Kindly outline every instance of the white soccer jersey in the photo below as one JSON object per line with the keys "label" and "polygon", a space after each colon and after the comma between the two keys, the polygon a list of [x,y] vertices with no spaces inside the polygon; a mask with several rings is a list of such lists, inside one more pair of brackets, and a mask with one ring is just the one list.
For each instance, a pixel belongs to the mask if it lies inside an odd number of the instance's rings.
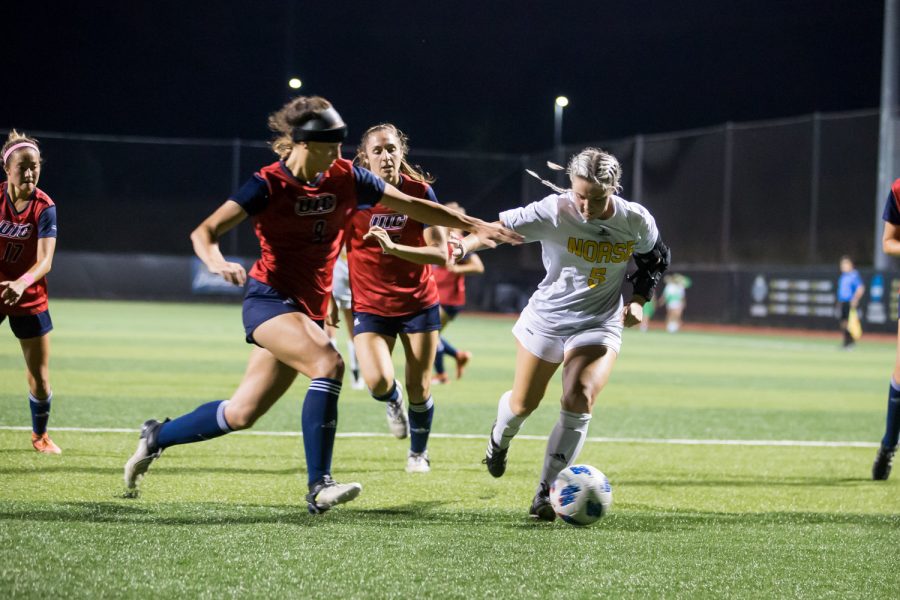
{"label": "white soccer jersey", "polygon": [[572,191],[558,195],[551,195],[537,202],[501,213],[500,220],[507,227],[523,235],[526,242],[541,241],[542,257],[546,275],[531,298],[525,310],[538,317],[531,322],[544,332],[557,335],[568,334],[587,328],[598,326],[622,308],[621,288],[631,255],[650,252],[659,237],[654,219],[644,207],[616,196],[611,197],[615,213],[608,219],[585,219],[581,214]]}

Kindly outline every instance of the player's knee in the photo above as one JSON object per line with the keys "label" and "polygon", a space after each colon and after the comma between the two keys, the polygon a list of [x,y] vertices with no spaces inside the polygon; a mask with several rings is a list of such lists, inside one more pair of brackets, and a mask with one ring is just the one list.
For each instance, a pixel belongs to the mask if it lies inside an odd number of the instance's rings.
{"label": "player's knee", "polygon": [[345,369],[345,364],[340,354],[334,352],[322,357],[316,364],[312,378],[327,378],[342,381]]}
{"label": "player's knee", "polygon": [[383,375],[380,375],[372,381],[367,380],[366,382],[373,396],[382,396],[388,393],[393,385],[394,381]]}
{"label": "player's knee", "polygon": [[234,431],[247,429],[253,426],[259,417],[255,410],[248,407],[234,407],[233,410],[230,406],[225,415],[225,418],[229,427]]}
{"label": "player's knee", "polygon": [[511,412],[518,417],[528,417],[536,408],[539,405],[541,398],[531,398],[527,396],[517,396],[513,393],[509,398],[508,404]]}
{"label": "player's knee", "polygon": [[430,391],[428,387],[423,385],[422,381],[406,381],[406,387],[407,395],[410,402],[415,404],[424,402],[424,399],[427,398],[429,391]]}
{"label": "player's knee", "polygon": [[589,412],[594,400],[602,387],[597,384],[578,382],[565,392],[562,399],[562,408],[567,411],[580,413]]}

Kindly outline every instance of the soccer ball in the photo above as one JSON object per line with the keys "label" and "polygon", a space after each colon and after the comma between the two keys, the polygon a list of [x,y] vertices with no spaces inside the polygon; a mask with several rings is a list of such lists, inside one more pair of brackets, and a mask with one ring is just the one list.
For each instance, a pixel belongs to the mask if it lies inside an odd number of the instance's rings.
{"label": "soccer ball", "polygon": [[560,472],[550,489],[550,501],[554,510],[559,517],[568,523],[578,526],[590,525],[607,514],[612,504],[612,490],[607,477],[596,468],[588,465],[573,465]]}

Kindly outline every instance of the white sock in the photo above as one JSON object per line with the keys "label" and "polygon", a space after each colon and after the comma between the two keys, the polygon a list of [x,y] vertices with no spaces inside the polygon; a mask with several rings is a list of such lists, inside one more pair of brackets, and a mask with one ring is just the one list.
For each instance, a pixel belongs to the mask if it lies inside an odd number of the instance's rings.
{"label": "white sock", "polygon": [[563,469],[574,463],[582,448],[586,439],[591,413],[575,413],[561,410],[559,419],[549,437],[541,477],[541,481],[549,486]]}
{"label": "white sock", "polygon": [[355,352],[355,348],[352,340],[348,340],[347,345],[348,357],[350,369],[353,373],[354,372],[358,371],[358,366],[357,357]]}
{"label": "white sock", "polygon": [[518,416],[513,413],[509,406],[509,399],[512,393],[511,390],[504,393],[499,399],[496,423],[492,431],[492,440],[501,448],[508,448],[512,439],[519,431],[527,417]]}

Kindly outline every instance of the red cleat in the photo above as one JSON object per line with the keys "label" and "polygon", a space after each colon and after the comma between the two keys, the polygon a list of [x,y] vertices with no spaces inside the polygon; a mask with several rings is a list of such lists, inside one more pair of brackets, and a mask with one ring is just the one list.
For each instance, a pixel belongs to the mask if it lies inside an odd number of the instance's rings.
{"label": "red cleat", "polygon": [[61,449],[51,440],[46,432],[40,435],[32,432],[32,445],[36,451],[47,454],[61,454]]}
{"label": "red cleat", "polygon": [[432,384],[447,384],[449,381],[449,376],[445,373],[435,373],[432,379]]}
{"label": "red cleat", "polygon": [[456,359],[457,371],[457,379],[460,379],[463,375],[464,370],[467,364],[472,357],[472,353],[467,351],[458,351]]}

